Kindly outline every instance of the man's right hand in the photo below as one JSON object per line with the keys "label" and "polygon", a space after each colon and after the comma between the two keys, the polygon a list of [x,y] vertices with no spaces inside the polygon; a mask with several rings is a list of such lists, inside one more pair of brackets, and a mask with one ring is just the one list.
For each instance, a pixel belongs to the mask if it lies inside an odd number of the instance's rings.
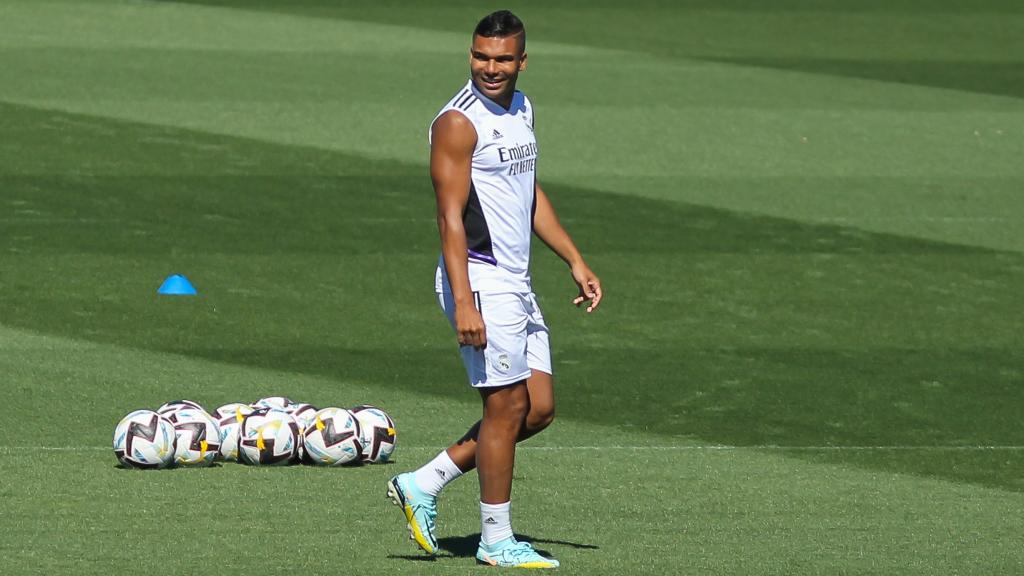
{"label": "man's right hand", "polygon": [[456,331],[458,339],[460,345],[470,345],[480,349],[486,348],[486,328],[482,316],[475,306],[473,300],[471,299],[463,303],[456,303],[455,315]]}

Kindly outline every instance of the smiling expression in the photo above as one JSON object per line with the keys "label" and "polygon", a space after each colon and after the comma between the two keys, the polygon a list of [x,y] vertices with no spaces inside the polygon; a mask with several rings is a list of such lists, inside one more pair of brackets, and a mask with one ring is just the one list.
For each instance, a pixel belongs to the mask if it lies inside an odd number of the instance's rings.
{"label": "smiling expression", "polygon": [[503,37],[490,37],[474,36],[470,52],[471,75],[475,87],[488,98],[507,109],[511,104],[519,72],[526,70],[527,56],[525,49],[524,34],[519,34]]}

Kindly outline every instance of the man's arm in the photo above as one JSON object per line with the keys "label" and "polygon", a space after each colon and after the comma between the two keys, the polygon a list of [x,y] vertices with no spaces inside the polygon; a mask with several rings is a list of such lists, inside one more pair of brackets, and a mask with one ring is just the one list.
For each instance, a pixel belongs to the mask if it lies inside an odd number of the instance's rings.
{"label": "man's arm", "polygon": [[469,279],[466,235],[463,223],[463,213],[468,200],[471,178],[471,164],[473,151],[476,145],[476,130],[465,116],[455,111],[449,111],[439,117],[431,127],[431,141],[430,170],[436,196],[438,224],[444,261],[455,304],[455,321],[459,344],[486,347],[486,335],[483,319],[476,308]]}
{"label": "man's arm", "polygon": [[600,280],[589,268],[569,235],[561,225],[549,200],[539,184],[535,185],[536,208],[533,220],[534,232],[546,245],[570,266],[573,278],[579,289],[579,294],[573,301],[574,305],[579,306],[589,300],[587,312],[596,310],[603,296]]}

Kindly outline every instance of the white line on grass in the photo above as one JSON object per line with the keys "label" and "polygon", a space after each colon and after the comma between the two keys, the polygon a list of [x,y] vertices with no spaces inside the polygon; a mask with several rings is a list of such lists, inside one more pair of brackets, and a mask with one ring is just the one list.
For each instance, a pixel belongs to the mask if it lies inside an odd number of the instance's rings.
{"label": "white line on grass", "polygon": [[119,223],[124,221],[119,219],[101,219],[79,218],[48,218],[26,217],[22,218],[14,217],[0,218],[0,223],[27,224],[100,224]]}
{"label": "white line on grass", "polygon": [[[729,451],[752,450],[777,451],[1011,451],[1024,450],[1024,446],[1003,445],[958,446],[952,445],[915,446],[911,445],[875,446],[796,446],[762,445],[737,446],[729,445],[689,445],[669,446],[647,445],[625,446],[615,445],[613,446],[520,446],[516,450],[549,451],[597,451],[614,450],[637,451]],[[112,450],[112,447],[90,446],[0,446],[0,452],[32,451],[45,452],[50,451],[57,452],[91,450],[89,451]],[[401,446],[402,450],[440,450],[440,446]]]}
{"label": "white line on grass", "polygon": [[641,445],[637,446],[519,446],[517,450],[610,450],[695,450],[718,451],[753,450],[797,451],[947,451],[983,451],[1006,450],[1024,450],[1024,446],[874,446],[796,446],[762,445],[735,446],[731,445],[691,445],[669,446],[650,446]]}
{"label": "white line on grass", "polygon": [[847,222],[868,222],[872,221],[885,222],[929,222],[952,223],[982,223],[1013,222],[1022,220],[1018,217],[1008,216],[929,216],[907,217],[894,216],[890,217],[880,216],[875,217],[869,216],[862,217],[858,216],[851,217],[843,216],[836,216],[830,217],[826,216],[815,219],[820,222],[836,222],[840,223]]}

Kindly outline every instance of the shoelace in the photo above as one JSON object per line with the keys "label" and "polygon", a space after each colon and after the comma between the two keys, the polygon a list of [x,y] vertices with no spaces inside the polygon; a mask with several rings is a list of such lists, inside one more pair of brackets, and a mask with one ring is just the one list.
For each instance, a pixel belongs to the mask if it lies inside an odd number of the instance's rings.
{"label": "shoelace", "polygon": [[517,542],[516,545],[507,551],[513,558],[513,560],[518,561],[522,560],[526,556],[537,555],[531,544],[526,542]]}

